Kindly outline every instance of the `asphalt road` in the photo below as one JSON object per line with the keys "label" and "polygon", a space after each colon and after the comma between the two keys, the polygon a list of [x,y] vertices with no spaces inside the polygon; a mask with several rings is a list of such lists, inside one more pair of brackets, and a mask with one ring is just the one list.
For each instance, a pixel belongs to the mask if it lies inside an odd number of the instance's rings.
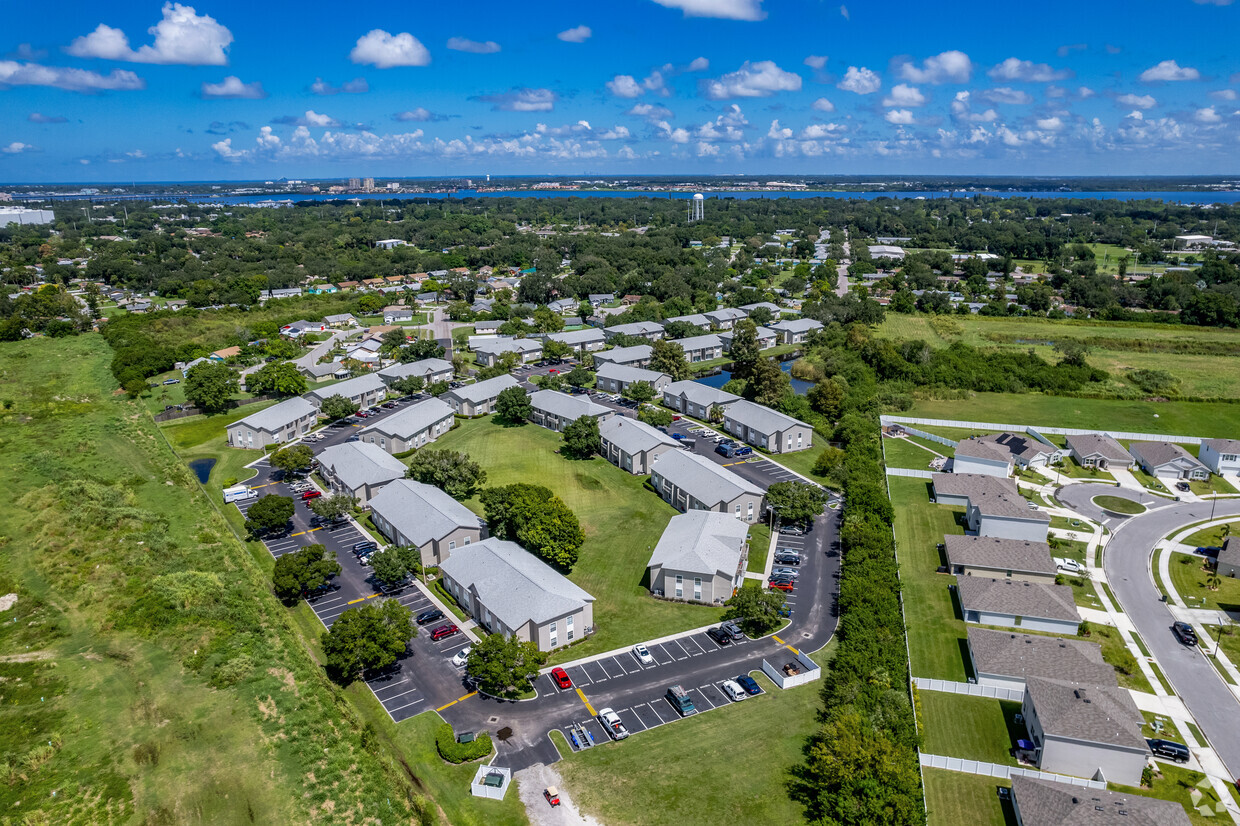
{"label": "asphalt road", "polygon": [[1240,778],[1240,704],[1201,649],[1183,646],[1169,630],[1175,619],[1152,580],[1150,567],[1154,546],[1161,538],[1186,525],[1211,518],[1212,506],[1215,518],[1240,515],[1240,500],[1185,503],[1118,489],[1096,490],[1094,485],[1070,485],[1060,490],[1057,496],[1066,505],[1088,516],[1096,516],[1100,510],[1089,501],[1100,493],[1134,499],[1144,496],[1154,500],[1146,513],[1122,519],[1112,516],[1107,522],[1112,534],[1104,553],[1104,566],[1109,586],[1158,663],[1233,778]]}

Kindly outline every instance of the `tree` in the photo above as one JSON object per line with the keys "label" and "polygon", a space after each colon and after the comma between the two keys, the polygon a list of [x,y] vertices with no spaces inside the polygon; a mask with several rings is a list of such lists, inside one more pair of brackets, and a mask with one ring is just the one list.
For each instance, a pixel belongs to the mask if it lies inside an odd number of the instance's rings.
{"label": "tree", "polygon": [[573,458],[586,459],[597,453],[601,452],[601,438],[599,430],[598,420],[592,416],[583,415],[565,427],[563,433],[564,445],[562,452]]}
{"label": "tree", "polygon": [[519,386],[514,386],[501,390],[496,399],[495,410],[500,417],[514,424],[522,424],[531,416],[532,408],[529,396],[525,389]]}
{"label": "tree", "polygon": [[901,289],[892,296],[889,308],[891,311],[903,314],[910,314],[916,309],[916,300],[912,292],[906,289]]}
{"label": "tree", "polygon": [[644,406],[638,411],[637,418],[641,421],[655,427],[666,427],[670,425],[673,420],[673,415],[671,412],[661,408],[649,406]]}
{"label": "tree", "polygon": [[675,381],[688,379],[690,374],[689,367],[685,357],[683,347],[676,342],[660,339],[652,344],[652,351],[650,369],[667,374]]}
{"label": "tree", "polygon": [[734,325],[732,342],[729,355],[733,362],[732,377],[739,379],[748,379],[755,366],[761,359],[755,324],[747,319],[742,319]]}
{"label": "tree", "polygon": [[339,394],[335,394],[323,400],[319,411],[329,419],[334,421],[345,418],[359,411],[359,405]]}
{"label": "tree", "polygon": [[380,339],[380,351],[385,354],[391,354],[396,353],[408,344],[408,336],[404,328],[386,331]]}
{"label": "tree", "polygon": [[822,512],[827,502],[827,493],[819,486],[797,481],[773,483],[768,489],[765,502],[779,515],[781,521],[790,522],[805,521],[813,518]]}
{"label": "tree", "polygon": [[485,470],[465,453],[444,449],[435,449],[423,448],[415,453],[410,462],[408,477],[422,483],[438,486],[455,499],[462,500],[469,498],[486,481],[487,475]]}
{"label": "tree", "polygon": [[371,558],[371,564],[374,577],[377,581],[389,586],[396,586],[405,580],[409,573],[409,568],[402,553],[395,549],[390,548],[374,554]]}
{"label": "tree", "polygon": [[1083,341],[1074,339],[1060,339],[1054,346],[1054,350],[1061,355],[1061,364],[1076,366],[1086,366],[1086,357],[1089,348]]}
{"label": "tree", "polygon": [[745,633],[754,638],[763,636],[778,627],[782,622],[781,612],[786,601],[781,591],[769,591],[754,587],[742,587],[725,603],[726,609],[723,618],[738,621]]}
{"label": "tree", "polygon": [[397,354],[400,361],[404,363],[408,363],[433,358],[442,358],[446,352],[445,348],[433,339],[418,339],[400,348]]}
{"label": "tree", "polygon": [[358,500],[354,497],[343,494],[337,494],[315,498],[309,501],[308,506],[311,511],[323,519],[330,521],[335,521],[352,512],[357,506]]}
{"label": "tree", "polygon": [[655,395],[654,387],[648,382],[643,380],[641,381],[633,382],[626,386],[622,393],[623,397],[636,401],[639,405],[643,405],[653,399]]}
{"label": "tree", "polygon": [[526,483],[518,483],[484,490],[479,498],[485,513],[490,533],[498,538],[516,541],[543,559],[568,569],[576,562],[579,550],[586,537],[575,514],[547,488]]}
{"label": "tree", "polygon": [[749,319],[756,325],[765,325],[775,320],[775,313],[768,307],[761,306],[755,308],[749,312]]}
{"label": "tree", "polygon": [[437,397],[447,392],[450,388],[449,381],[441,380],[432,384],[427,388],[427,392],[431,395]]}
{"label": "tree", "polygon": [[522,641],[514,635],[490,634],[472,647],[466,665],[467,673],[478,682],[479,689],[493,696],[515,696],[526,690],[531,682],[538,676],[539,670],[546,662],[548,654],[539,650],[536,643]]}
{"label": "tree", "polygon": [[391,387],[393,390],[405,396],[411,396],[421,392],[425,386],[425,379],[421,376],[411,375],[396,380],[392,382]]}
{"label": "tree", "polygon": [[812,467],[812,472],[817,475],[824,476],[831,476],[843,465],[845,454],[844,450],[831,446],[827,446],[821,450]]}
{"label": "tree", "polygon": [[576,365],[568,373],[564,374],[564,379],[569,385],[580,388],[592,383],[594,378],[590,372],[580,365]]}
{"label": "tree", "polygon": [[708,415],[708,420],[710,423],[721,424],[724,422],[724,411],[721,405],[714,404],[709,408]]}
{"label": "tree", "polygon": [[367,602],[343,612],[320,640],[328,667],[345,684],[351,682],[368,669],[380,668],[393,664],[399,656],[405,653],[409,641],[417,634],[412,619],[412,612],[393,599],[385,599],[378,604]]}
{"label": "tree", "polygon": [[269,461],[272,467],[283,471],[287,475],[308,468],[313,460],[313,452],[309,446],[304,444],[297,444],[277,451],[271,455]]}
{"label": "tree", "polygon": [[807,393],[807,398],[813,410],[832,421],[838,418],[846,393],[846,387],[833,377],[822,380],[813,386]]}
{"label": "tree", "polygon": [[751,368],[747,384],[747,393],[756,403],[775,408],[779,407],[785,396],[791,393],[790,376],[782,371],[777,363],[767,358],[762,358]]}
{"label": "tree", "polygon": [[251,505],[246,514],[245,525],[248,532],[253,536],[258,536],[268,532],[282,530],[291,518],[294,512],[294,503],[290,497],[268,495],[260,498]]}
{"label": "tree", "polygon": [[549,339],[543,342],[543,353],[545,358],[558,363],[571,356],[574,351],[570,345],[564,342],[552,339]]}
{"label": "tree", "polygon": [[189,370],[184,383],[184,394],[187,401],[204,412],[210,413],[222,411],[229,406],[233,395],[239,391],[238,377],[235,370],[221,362],[209,361],[198,364]]}
{"label": "tree", "polygon": [[287,553],[276,559],[272,576],[275,595],[290,605],[305,593],[324,584],[332,577],[341,572],[341,567],[334,556],[328,556],[325,546],[321,544],[312,544],[291,553]]}
{"label": "tree", "polygon": [[276,361],[265,365],[246,377],[246,391],[256,394],[271,394],[279,396],[289,396],[300,395],[306,392],[307,386],[306,378],[301,374],[293,363],[285,361]]}

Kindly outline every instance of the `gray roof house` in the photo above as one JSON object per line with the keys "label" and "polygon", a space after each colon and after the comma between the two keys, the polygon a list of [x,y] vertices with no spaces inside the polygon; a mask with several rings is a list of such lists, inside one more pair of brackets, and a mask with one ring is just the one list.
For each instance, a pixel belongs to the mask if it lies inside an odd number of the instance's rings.
{"label": "gray roof house", "polygon": [[1013,467],[1026,467],[1032,465],[1046,465],[1059,459],[1063,454],[1056,446],[1043,443],[1030,436],[1004,432],[965,439],[957,443],[952,468],[955,473],[978,473],[999,476],[1007,476],[1011,474]]}
{"label": "gray roof house", "polygon": [[331,361],[326,363],[305,365],[299,366],[299,372],[308,378],[319,381],[329,378],[336,378],[340,379],[347,378],[351,372],[339,361]]}
{"label": "gray roof house", "polygon": [[413,362],[395,364],[377,371],[377,375],[389,386],[398,380],[410,377],[422,377],[428,386],[438,381],[450,381],[453,374],[453,367],[450,361],[437,358],[430,358]]}
{"label": "gray roof house", "polygon": [[346,327],[357,326],[358,323],[355,317],[350,313],[326,315],[323,320],[332,327]]}
{"label": "gray roof house", "polygon": [[775,318],[778,319],[780,314],[785,309],[773,303],[763,301],[742,305],[738,308],[748,313],[752,313],[755,309],[763,308],[767,309],[774,314]]}
{"label": "gray roof house", "polygon": [[743,581],[747,551],[748,524],[724,513],[694,510],[675,516],[668,523],[648,562],[650,587],[654,595],[709,604],[719,604],[729,599]]}
{"label": "gray roof house", "polygon": [[649,475],[651,466],[656,458],[665,452],[680,449],[680,443],[661,431],[639,420],[620,416],[610,418],[600,423],[600,431],[603,456],[610,462],[635,475]]}
{"label": "gray roof house", "polygon": [[614,294],[588,294],[588,300],[591,305],[597,307],[613,302],[615,298]]}
{"label": "gray roof house", "polygon": [[1167,442],[1130,442],[1129,452],[1144,471],[1159,478],[1207,480],[1211,470],[1204,464],[1179,445]]}
{"label": "gray roof house", "polygon": [[477,363],[482,366],[487,367],[495,365],[504,354],[512,352],[517,354],[521,362],[529,362],[536,361],[542,358],[542,342],[536,339],[519,339],[507,337],[499,337],[472,342],[471,347],[475,351]]}
{"label": "gray roof house", "polygon": [[651,484],[664,500],[680,511],[705,510],[727,513],[748,522],[762,519],[762,503],[765,493],[755,484],[702,456],[682,450],[666,452],[656,458],[651,468]]}
{"label": "gray roof house", "polygon": [[384,324],[394,324],[400,322],[405,322],[412,321],[414,313],[413,309],[396,305],[392,305],[382,309]]}
{"label": "gray roof house", "polygon": [[614,410],[591,401],[585,396],[572,395],[549,389],[543,389],[530,394],[531,410],[530,418],[533,423],[560,433],[570,424],[583,416],[590,416],[602,421],[614,415]]}
{"label": "gray roof house", "polygon": [[[777,345],[778,334],[773,330],[763,326],[757,326],[755,332],[759,349],[768,349]],[[730,352],[733,341],[738,332],[734,330],[720,332],[718,336],[723,346],[724,352]]]}
{"label": "gray roof house", "polygon": [[945,553],[949,572],[958,576],[976,576],[1034,582],[1054,583],[1057,573],[1057,568],[1051,556],[1049,547],[1045,542],[982,536],[946,535],[945,540]]}
{"label": "gray roof house", "polygon": [[664,325],[675,322],[683,322],[694,326],[702,330],[710,330],[712,325],[711,319],[700,313],[690,314],[668,318],[663,321]]}
{"label": "gray roof house", "polygon": [[593,631],[593,597],[588,593],[514,542],[491,538],[459,549],[440,564],[444,586],[457,601],[484,629],[536,643],[540,651],[550,651],[583,638]]}
{"label": "gray roof house", "polygon": [[550,302],[547,306],[552,312],[563,315],[575,311],[578,305],[578,301],[574,298],[566,298]]}
{"label": "gray roof house", "polygon": [[622,364],[640,367],[648,367],[652,354],[652,345],[635,345],[627,347],[616,347],[612,349],[595,353],[593,357],[597,366],[604,363]]}
{"label": "gray roof house", "polygon": [[1012,804],[1018,826],[1190,826],[1191,822],[1182,804],[1155,798],[1099,789],[1085,789],[1072,784],[1013,774],[1011,778]]}
{"label": "gray roof house", "polygon": [[386,397],[387,389],[382,379],[376,373],[369,373],[332,385],[311,390],[302,396],[320,409],[326,399],[332,396],[340,395],[356,404],[362,409],[372,406]]}
{"label": "gray roof house", "polygon": [[815,320],[802,318],[772,322],[769,326],[779,337],[781,344],[797,344],[805,342],[811,333],[823,329],[823,324]]}
{"label": "gray roof house", "polygon": [[479,541],[485,536],[485,522],[462,504],[437,487],[406,479],[398,479],[383,487],[370,501],[372,519],[379,531],[395,545],[418,547],[424,567],[435,567],[457,549]]}
{"label": "gray roof house", "polygon": [[1113,685],[1099,686],[1041,677],[1027,677],[1022,710],[1029,738],[1035,745],[1035,763],[1044,771],[1095,779],[1134,787],[1140,785],[1142,772],[1151,756],[1142,729],[1145,720],[1128,691]]}
{"label": "gray roof house", "polygon": [[1064,438],[1071,457],[1079,464],[1085,467],[1095,467],[1104,471],[1113,466],[1122,469],[1131,469],[1135,464],[1134,458],[1113,437],[1103,433],[1069,434]]}
{"label": "gray roof house", "polygon": [[605,328],[603,331],[608,341],[617,336],[622,335],[640,337],[654,342],[664,337],[664,329],[658,322],[638,322],[625,323]]}
{"label": "gray roof house", "polygon": [[1235,577],[1240,576],[1240,543],[1230,537],[1224,541],[1217,557],[1216,570],[1220,577]]}
{"label": "gray roof house", "polygon": [[724,411],[724,430],[738,439],[773,453],[786,453],[809,449],[813,442],[813,426],[764,406],[745,400],[740,400],[728,406]]}
{"label": "gray roof house", "polygon": [[450,430],[455,422],[452,408],[440,398],[428,398],[362,429],[358,433],[361,442],[376,445],[390,454],[395,454],[422,447]]}
{"label": "gray roof house", "polygon": [[309,432],[317,422],[318,408],[304,398],[297,397],[289,399],[245,417],[229,425],[227,429],[228,443],[231,447],[261,449],[269,445],[293,440]]}
{"label": "gray roof house", "polygon": [[693,363],[719,358],[723,355],[725,347],[722,335],[717,335],[713,333],[683,338],[675,341],[681,347],[688,362]]}
{"label": "gray roof house", "polygon": [[543,336],[544,340],[561,342],[580,352],[594,352],[602,349],[605,345],[605,335],[601,329],[590,327],[578,330],[547,334]]}
{"label": "gray roof house", "polygon": [[480,336],[497,334],[499,329],[506,322],[501,320],[483,320],[475,322],[474,327],[474,331],[476,335]]}
{"label": "gray roof house", "polygon": [[376,444],[359,441],[330,446],[317,455],[320,474],[327,483],[332,493],[355,497],[361,505],[366,505],[378,490],[389,482],[404,477],[407,470],[405,465]]}
{"label": "gray roof house", "polygon": [[1014,482],[1008,479],[980,474],[949,474],[935,473],[932,478],[935,501],[940,504],[964,505],[967,528],[980,536],[1028,540],[1045,542],[1051,518],[1020,495]]}
{"label": "gray roof house", "polygon": [[1075,635],[1081,621],[1070,586],[987,578],[976,576],[958,576],[956,585],[964,620],[971,623],[1008,627],[1018,627],[1053,633]]}
{"label": "gray roof house", "polygon": [[1199,460],[1215,473],[1222,475],[1240,472],[1240,440],[1228,439],[1203,439],[1200,445],[1199,452]]}
{"label": "gray roof house", "polygon": [[520,382],[508,373],[482,381],[450,390],[440,397],[450,405],[456,414],[464,416],[477,416],[494,412],[494,403],[500,392],[510,387],[520,387]]}
{"label": "gray roof house", "polygon": [[712,324],[719,329],[732,329],[736,321],[747,318],[747,314],[742,310],[735,308],[723,308],[711,311],[702,314],[712,321]]}
{"label": "gray roof house", "polygon": [[1116,685],[1115,668],[1103,660],[1101,645],[1072,637],[1056,637],[995,630],[970,626],[967,633],[972,670],[979,685],[1023,691],[1027,677],[1042,677],[1098,685]]}
{"label": "gray roof house", "polygon": [[663,404],[679,413],[703,420],[708,420],[710,408],[717,407],[723,409],[736,402],[741,401],[741,397],[698,382],[686,380],[669,383],[663,389]]}
{"label": "gray roof house", "polygon": [[633,366],[611,363],[602,363],[598,368],[596,375],[596,387],[600,390],[613,393],[623,393],[630,385],[643,381],[648,383],[654,391],[656,397],[661,393],[662,389],[671,383],[671,377],[660,372]]}

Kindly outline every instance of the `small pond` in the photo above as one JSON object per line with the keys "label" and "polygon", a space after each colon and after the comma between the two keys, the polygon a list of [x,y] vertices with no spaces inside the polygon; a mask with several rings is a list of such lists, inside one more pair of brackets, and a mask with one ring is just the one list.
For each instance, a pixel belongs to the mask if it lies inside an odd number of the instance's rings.
{"label": "small pond", "polygon": [[216,463],[217,459],[206,458],[193,460],[188,463],[189,467],[195,474],[199,482],[205,485],[208,481],[211,471]]}
{"label": "small pond", "polygon": [[[708,386],[720,388],[731,379],[731,371],[723,370],[716,374],[705,376],[694,380]],[[804,396],[814,384],[799,379],[791,378],[791,386],[794,392]],[[790,373],[794,358],[781,363],[781,369],[786,373]]]}

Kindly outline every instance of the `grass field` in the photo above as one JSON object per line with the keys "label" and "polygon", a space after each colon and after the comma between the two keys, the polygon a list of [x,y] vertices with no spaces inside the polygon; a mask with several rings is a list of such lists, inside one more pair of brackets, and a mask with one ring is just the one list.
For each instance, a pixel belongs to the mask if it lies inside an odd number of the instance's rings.
{"label": "grass field", "polygon": [[[563,661],[716,622],[723,611],[714,607],[680,604],[655,600],[643,584],[650,554],[675,510],[643,485],[644,477],[633,476],[597,457],[586,461],[569,460],[556,453],[563,441],[560,435],[532,424],[512,428],[496,424],[489,418],[466,420],[435,443],[436,448],[464,451],[488,470],[487,487],[527,481],[546,486],[561,497],[578,517],[587,536],[570,579],[597,598],[593,608],[596,634],[556,656]],[[464,503],[481,513],[476,498]]]}
{"label": "grass field", "polygon": [[748,541],[749,547],[747,563],[747,572],[762,573],[765,569],[765,565],[770,545],[771,531],[766,524],[757,524],[750,527],[748,535]]}
{"label": "grass field", "polygon": [[929,464],[937,456],[919,443],[907,438],[887,438],[883,440],[883,445],[886,462],[889,467],[920,469],[929,469]]}
{"label": "grass field", "polygon": [[0,515],[0,593],[17,592],[19,601],[0,625],[4,703],[0,711],[0,749],[8,765],[20,767],[0,788],[0,811],[14,823],[332,822],[391,810],[398,819],[415,819],[410,803],[419,794],[394,761],[363,746],[362,722],[313,660],[284,609],[273,598],[256,552],[242,545],[154,426],[142,405],[117,396],[107,366],[112,353],[98,335],[0,344],[0,399],[13,402],[0,413],[0,461],[11,499]]}
{"label": "grass field", "polygon": [[1127,514],[1138,514],[1143,513],[1146,509],[1143,505],[1124,498],[1106,495],[1093,496],[1092,502],[1100,508],[1114,513]]}
{"label": "grass field", "polygon": [[1010,787],[1009,781],[943,770],[924,768],[922,771],[929,826],[1015,826],[1015,816],[1011,806],[1001,802],[996,791],[999,786]]}
{"label": "grass field", "polygon": [[[748,824],[801,823],[802,811],[783,791],[787,768],[800,761],[804,736],[814,729],[819,683],[782,691],[760,674],[755,677],[767,694],[636,735],[623,743],[608,743],[580,753],[567,753],[557,767],[582,810],[610,826],[678,826],[702,822]],[[820,663],[828,663],[833,644],[812,657]]]}
{"label": "grass field", "polygon": [[1207,573],[1203,565],[1203,558],[1198,555],[1172,554],[1169,564],[1171,584],[1189,607],[1231,611],[1240,611],[1240,580],[1230,577],[1220,577],[1216,591],[1207,587]]}
{"label": "grass field", "polygon": [[1190,535],[1183,540],[1183,544],[1194,546],[1219,547],[1228,536],[1235,535],[1240,535],[1240,520],[1200,530]]}
{"label": "grass field", "polygon": [[1014,722],[1014,716],[1020,712],[1020,703],[923,690],[919,692],[923,738],[922,751],[929,754],[980,760],[1003,765],[1018,765],[1010,753],[1016,739],[1025,736],[1024,727]]}
{"label": "grass field", "polygon": [[[1151,788],[1138,788],[1109,784],[1108,789],[1115,792],[1157,798],[1178,803],[1184,807],[1190,822],[1196,826],[1207,826],[1214,823],[1222,822],[1226,815],[1210,817],[1202,816],[1191,804],[1191,793],[1193,789],[1198,788],[1196,784],[1204,778],[1203,774],[1182,767],[1159,763],[1158,768],[1162,776],[1155,778]],[[1203,796],[1201,803],[1212,806],[1220,800],[1213,790],[1208,788],[1201,789]]]}

